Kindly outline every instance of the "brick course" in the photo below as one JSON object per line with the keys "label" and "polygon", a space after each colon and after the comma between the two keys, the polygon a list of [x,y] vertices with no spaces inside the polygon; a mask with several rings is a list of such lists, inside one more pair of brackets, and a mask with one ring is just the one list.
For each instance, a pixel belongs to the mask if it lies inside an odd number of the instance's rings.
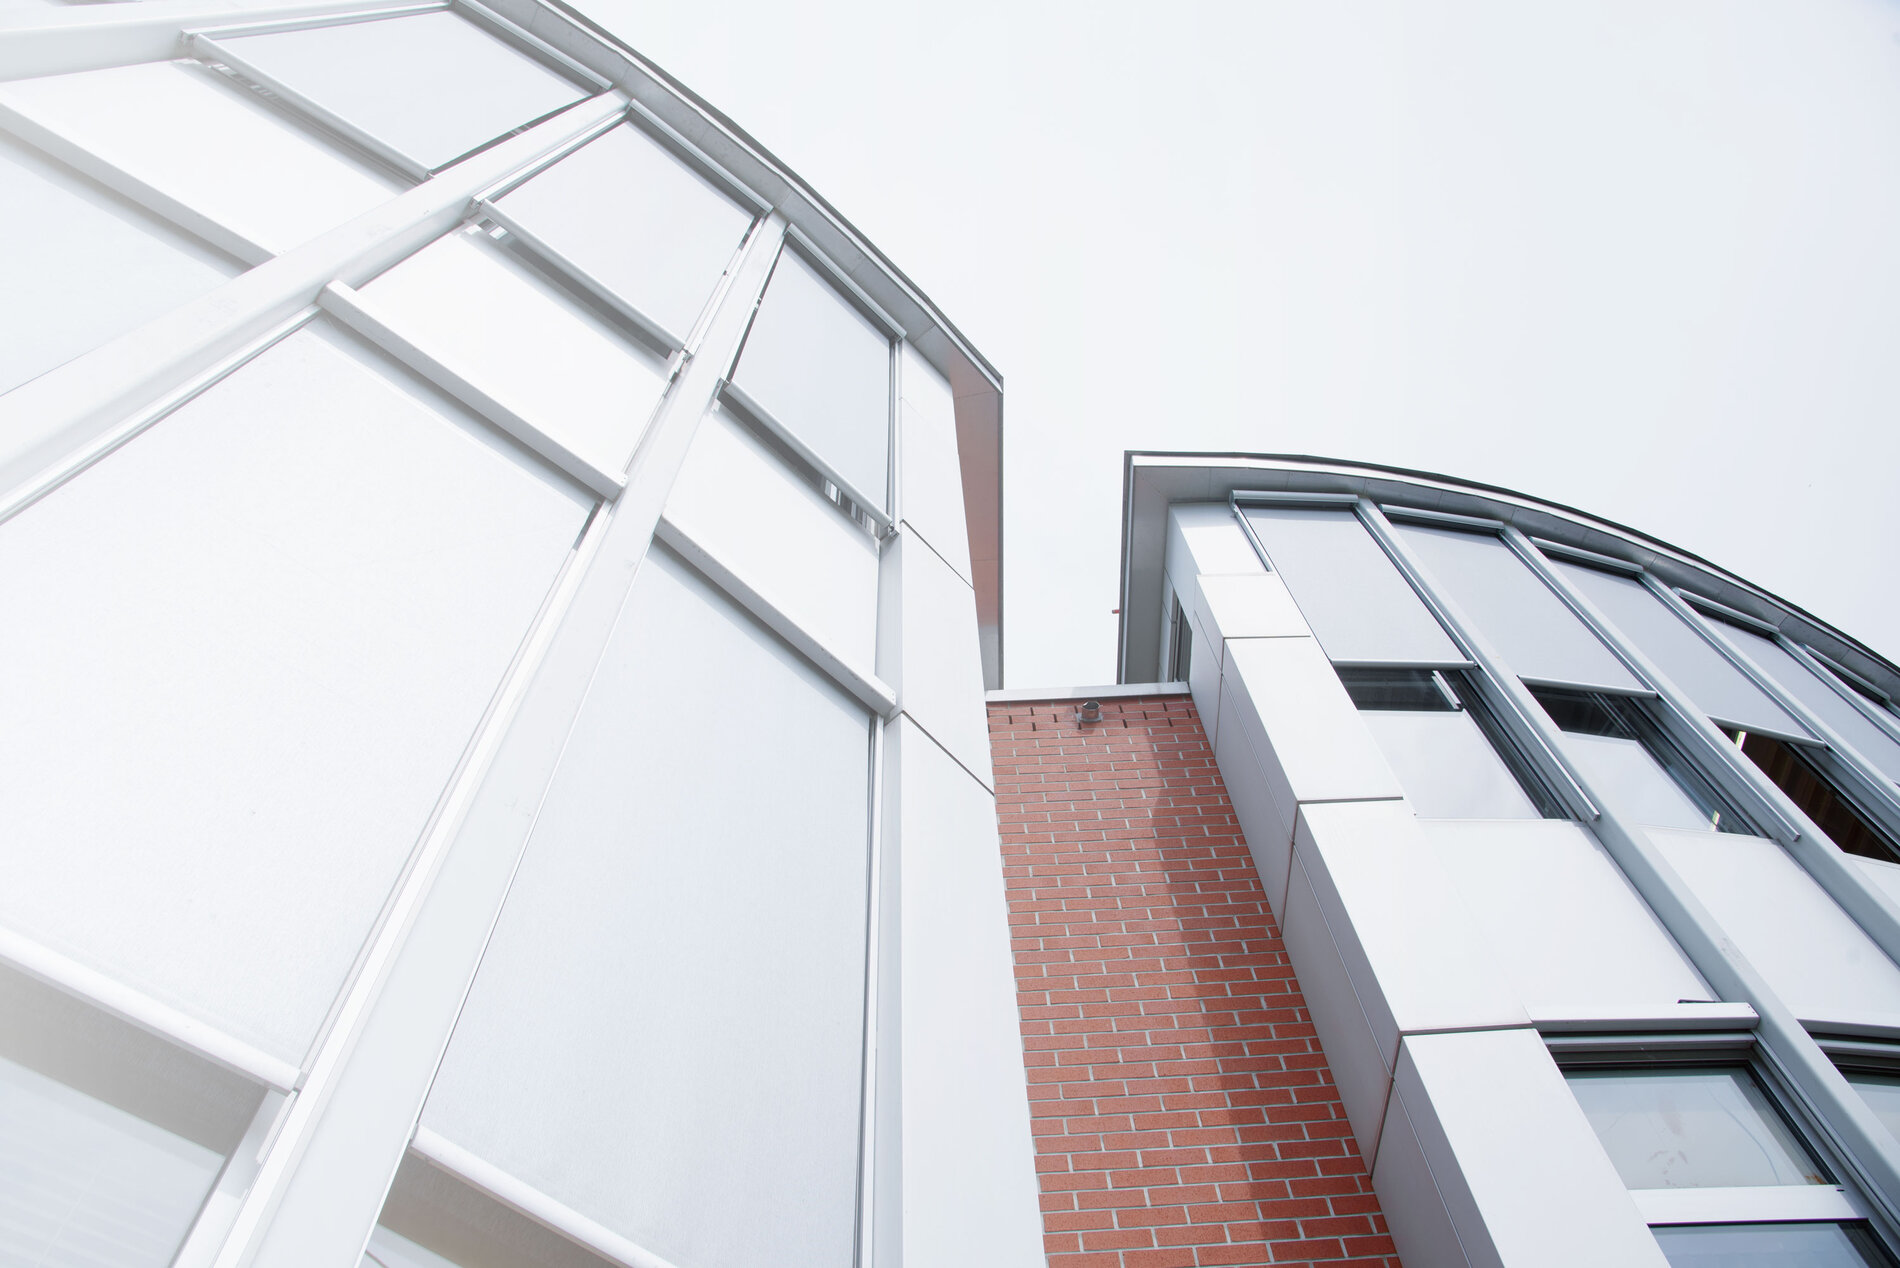
{"label": "brick course", "polygon": [[1178,1266],[1309,1263],[1336,1268],[1400,1268],[1275,924],[1192,703],[1185,695],[1103,700],[1101,723],[1077,725],[1074,702],[993,703],[989,716],[1045,1232],[1050,1268],[1174,1268]]}

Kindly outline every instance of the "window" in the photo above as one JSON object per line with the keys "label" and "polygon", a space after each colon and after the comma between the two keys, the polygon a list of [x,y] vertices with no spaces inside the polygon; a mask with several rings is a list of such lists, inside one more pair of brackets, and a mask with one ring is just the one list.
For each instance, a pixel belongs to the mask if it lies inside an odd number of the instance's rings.
{"label": "window", "polygon": [[1900,851],[1823,772],[1823,752],[1763,734],[1737,731],[1730,734],[1745,755],[1773,781],[1838,847],[1849,853],[1883,861],[1900,863]]}
{"label": "window", "polygon": [[1890,780],[1900,781],[1900,740],[1838,691],[1839,679],[1819,677],[1772,637],[1724,622],[1714,628],[1843,741]]}
{"label": "window", "polygon": [[1177,597],[1172,595],[1169,643],[1169,659],[1168,682],[1187,682],[1191,671],[1194,634],[1190,616]]}
{"label": "window", "polygon": [[1647,700],[1606,693],[1554,688],[1533,688],[1533,694],[1560,728],[1566,754],[1601,796],[1610,799],[1614,809],[1637,823],[1655,827],[1694,828],[1747,833],[1753,829],[1661,729]]}
{"label": "window", "polygon": [[1709,1064],[1711,1051],[1682,1064],[1618,1065],[1614,1054],[1587,1056],[1564,1072],[1570,1088],[1672,1265],[1682,1268],[1786,1268],[1864,1268],[1891,1264],[1847,1192],[1840,1188],[1743,1056],[1722,1064]]}
{"label": "window", "polygon": [[1558,802],[1535,775],[1479,696],[1466,673],[1419,668],[1341,667],[1338,674],[1399,780],[1416,814],[1424,818],[1532,819],[1565,816]]}

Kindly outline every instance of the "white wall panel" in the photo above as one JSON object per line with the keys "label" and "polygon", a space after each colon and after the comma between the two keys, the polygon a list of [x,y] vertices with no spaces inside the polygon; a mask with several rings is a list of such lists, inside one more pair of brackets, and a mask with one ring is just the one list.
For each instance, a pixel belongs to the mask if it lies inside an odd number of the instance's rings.
{"label": "white wall panel", "polygon": [[869,673],[875,661],[879,561],[877,543],[830,501],[792,472],[753,434],[716,406],[697,428],[692,447],[668,497],[664,514],[841,658]]}
{"label": "white wall panel", "polygon": [[1226,721],[1213,741],[1216,762],[1269,901],[1277,916],[1284,920],[1293,830],[1297,807],[1278,767],[1269,765],[1257,751],[1247,729],[1233,720],[1241,708],[1235,686],[1223,680],[1219,693],[1219,716]]}
{"label": "white wall panel", "polygon": [[1564,821],[1420,821],[1425,840],[1461,896],[1485,940],[1490,961],[1522,999],[1531,1016],[1639,1017],[1674,1014],[1681,999],[1714,999],[1713,994],[1597,840],[1582,825]]}
{"label": "white wall panel", "polygon": [[1225,645],[1225,674],[1236,708],[1222,720],[1243,726],[1267,770],[1275,800],[1283,806],[1298,802],[1398,798],[1404,793],[1318,643],[1310,638],[1230,639]]}
{"label": "white wall panel", "polygon": [[954,410],[949,384],[907,343],[901,346],[901,392],[899,432],[901,448],[901,516],[967,581],[973,581]]}
{"label": "white wall panel", "polygon": [[1900,903],[1900,865],[1853,855],[1850,860],[1856,865],[1881,889],[1896,901]]}
{"label": "white wall panel", "polygon": [[1397,1096],[1391,1098],[1371,1179],[1401,1262],[1443,1268],[1476,1265],[1493,1268],[1498,1262],[1490,1247],[1481,1245],[1482,1256],[1473,1256],[1466,1253],[1403,1103]]}
{"label": "white wall panel", "polygon": [[1226,502],[1214,503],[1181,503],[1170,506],[1166,566],[1169,572],[1182,577],[1198,575],[1243,575],[1264,574],[1267,570]]}
{"label": "white wall panel", "polygon": [[362,294],[377,316],[403,337],[601,472],[623,473],[666,384],[666,366],[651,352],[563,294],[549,282],[480,232],[460,231],[442,238],[363,286]]}
{"label": "white wall panel", "polygon": [[706,1268],[744,1268],[763,1263],[849,1265],[855,1226],[869,829],[869,719],[861,708],[672,557],[657,548],[643,563],[573,732],[422,1117],[425,1127],[669,1262]]}
{"label": "white wall panel", "polygon": [[140,64],[0,85],[0,106],[44,128],[137,181],[272,253],[285,251],[388,200],[400,187],[392,178],[289,123],[258,97],[194,60]]}
{"label": "white wall panel", "polygon": [[239,272],[238,266],[45,158],[0,136],[0,239],[13,245],[0,254],[0,292],[7,300],[0,321],[0,394],[213,289]]}
{"label": "white wall panel", "polygon": [[985,785],[994,785],[980,657],[975,634],[976,620],[974,591],[930,548],[901,534],[885,544],[883,590],[895,599],[881,608],[878,674],[898,690],[900,707]]}
{"label": "white wall panel", "polygon": [[1207,575],[1194,578],[1202,602],[1197,615],[1205,624],[1204,634],[1216,647],[1229,638],[1309,637],[1311,632],[1280,576],[1263,573],[1252,575]]}
{"label": "white wall panel", "polygon": [[1777,843],[1760,838],[1648,827],[1649,836],[1746,957],[1802,1020],[1900,1022],[1900,970]]}
{"label": "white wall panel", "polygon": [[1470,1263],[1513,1268],[1666,1268],[1666,1261],[1538,1034],[1527,1028],[1406,1037],[1395,1083],[1395,1096],[1413,1130]]}
{"label": "white wall panel", "polygon": [[[1183,629],[1189,644],[1188,683],[1202,725],[1211,746],[1217,744],[1219,736],[1221,672],[1223,659],[1220,642],[1210,642],[1197,623],[1190,620]],[[1171,580],[1167,584],[1170,593],[1176,593]]]}
{"label": "white wall panel", "polygon": [[230,38],[220,42],[261,72],[427,167],[436,168],[582,98],[582,90],[453,12],[440,10],[390,19]]}
{"label": "white wall panel", "polygon": [[897,770],[886,772],[887,792],[898,797],[897,840],[886,842],[886,864],[900,871],[903,1214],[905,1268],[963,1268],[977,1264],[1007,1268],[1039,1268],[1045,1263],[1002,866],[992,795],[908,720],[898,720]]}
{"label": "white wall panel", "polygon": [[588,504],[451,420],[452,406],[418,399],[312,329],[277,345],[0,529],[0,591],[24,597],[0,628],[0,801],[7,807],[8,877],[0,892],[0,921],[284,1060],[299,1063],[587,515]]}
{"label": "white wall panel", "polygon": [[681,340],[688,336],[753,220],[751,213],[632,124],[615,128],[572,153],[499,200],[497,205],[528,231]]}
{"label": "white wall panel", "polygon": [[1419,1031],[1528,1024],[1522,1005],[1474,932],[1469,912],[1425,841],[1422,829],[1404,802],[1302,804],[1294,841],[1295,859],[1304,870],[1386,1060],[1396,1060],[1400,1035]]}

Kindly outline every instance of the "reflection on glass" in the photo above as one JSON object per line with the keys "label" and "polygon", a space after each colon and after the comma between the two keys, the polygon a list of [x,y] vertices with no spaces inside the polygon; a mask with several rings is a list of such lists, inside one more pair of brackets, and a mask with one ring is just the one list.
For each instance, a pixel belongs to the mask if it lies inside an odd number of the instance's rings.
{"label": "reflection on glass", "polygon": [[259,71],[432,170],[582,98],[583,90],[449,10],[439,10],[387,19],[228,38],[220,42]]}
{"label": "reflection on glass", "polygon": [[1568,1083],[1627,1187],[1634,1189],[1796,1185],[1829,1183],[1817,1162],[1797,1140],[1746,1068],[1707,1070],[1574,1070],[1566,1072]]}
{"label": "reflection on glass", "polygon": [[1532,693],[1560,728],[1565,752],[1583,775],[1623,816],[1647,826],[1747,832],[1748,828],[1693,765],[1664,736],[1642,701],[1616,695],[1538,688]]}
{"label": "reflection on glass", "polygon": [[1847,1079],[1890,1132],[1900,1139],[1900,1076],[1875,1074],[1850,1071],[1846,1073]]}
{"label": "reflection on glass", "polygon": [[1839,792],[1804,746],[1786,743],[1761,733],[1742,733],[1738,743],[1745,755],[1758,767],[1843,851],[1886,862],[1900,862],[1900,856],[1884,833],[1876,829],[1851,801]]}
{"label": "reflection on glass", "polygon": [[1535,819],[1543,815],[1472,710],[1467,710],[1453,676],[1423,669],[1385,668],[1343,668],[1339,675],[1401,784],[1415,813],[1423,818]]}
{"label": "reflection on glass", "polygon": [[32,1265],[109,1264],[116,1268],[161,1268],[169,1263],[192,1224],[224,1161],[217,1152],[12,1062],[0,1058],[0,1240],[6,1262]]}
{"label": "reflection on glass", "polygon": [[1865,1226],[1828,1223],[1766,1223],[1762,1224],[1661,1226],[1651,1229],[1672,1268],[1889,1268],[1891,1261]]}
{"label": "reflection on glass", "polygon": [[1720,633],[1861,755],[1889,778],[1900,782],[1900,743],[1874,720],[1865,716],[1852,702],[1840,695],[1828,681],[1823,681],[1775,641],[1756,632],[1723,623],[1718,626]]}

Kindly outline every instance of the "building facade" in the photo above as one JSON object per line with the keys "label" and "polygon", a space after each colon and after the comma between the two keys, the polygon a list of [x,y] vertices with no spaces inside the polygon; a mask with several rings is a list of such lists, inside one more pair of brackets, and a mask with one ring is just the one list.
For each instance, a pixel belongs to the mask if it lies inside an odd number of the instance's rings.
{"label": "building facade", "polygon": [[796,176],[703,101],[558,3],[138,3],[0,7],[0,515],[0,799],[8,806],[0,945],[0,1264],[497,1266],[1032,1265],[1042,1257],[982,692],[1000,680],[1000,377],[921,293]]}
{"label": "building facade", "polygon": [[1724,570],[1622,526],[1505,491],[1412,472],[1309,459],[1131,453],[1127,468],[1120,676],[1127,683],[1187,683],[1399,1256],[1410,1265],[1890,1265],[1900,1216],[1900,671],[1850,638]]}

